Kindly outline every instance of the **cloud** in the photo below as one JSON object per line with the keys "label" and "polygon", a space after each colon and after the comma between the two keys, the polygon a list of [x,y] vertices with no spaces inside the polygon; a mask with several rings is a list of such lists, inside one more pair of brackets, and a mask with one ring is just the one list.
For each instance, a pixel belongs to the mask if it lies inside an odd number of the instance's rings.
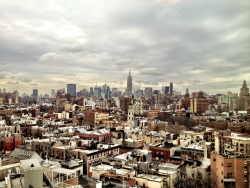
{"label": "cloud", "polygon": [[75,53],[84,51],[84,48],[82,44],[66,44],[64,45],[59,49],[64,52],[68,52]]}
{"label": "cloud", "polygon": [[151,69],[147,69],[140,71],[141,76],[142,75],[146,75],[157,76],[164,75],[164,72],[162,70],[153,68]]}
{"label": "cloud", "polygon": [[129,59],[119,59],[117,60],[116,60],[114,64],[117,66],[122,66],[127,65],[131,63],[131,60]]}
{"label": "cloud", "polygon": [[138,80],[133,82],[138,83],[146,85],[159,85],[159,83],[155,81],[148,81],[142,80]]}
{"label": "cloud", "polygon": [[194,66],[192,70],[205,70],[205,67],[200,65],[195,65],[197,66]]}
{"label": "cloud", "polygon": [[32,85],[39,85],[36,83],[31,83],[33,84],[29,84]]}
{"label": "cloud", "polygon": [[15,84],[16,85],[20,83],[18,81],[14,82],[10,82],[10,81],[5,84]]}
{"label": "cloud", "polygon": [[179,85],[182,85],[183,83],[183,81],[178,82],[175,84]]}
{"label": "cloud", "polygon": [[201,81],[196,79],[194,79],[192,83],[194,85],[198,84],[196,83],[201,83]]}
{"label": "cloud", "polygon": [[[112,87],[116,87],[124,91],[128,74],[128,68],[130,67],[133,80],[145,81],[142,83],[135,83],[133,88],[150,86],[154,89],[160,89],[162,84],[173,82],[183,93],[187,87],[191,90],[203,90],[210,94],[221,93],[228,89],[233,92],[239,93],[244,79],[250,82],[249,67],[250,58],[249,54],[250,28],[249,22],[250,10],[250,1],[233,1],[187,0],[183,1],[177,0],[136,1],[130,0],[125,5],[122,1],[112,0],[103,4],[103,0],[87,1],[72,3],[53,1],[53,7],[50,2],[30,1],[25,0],[21,1],[2,1],[0,8],[1,15],[0,30],[0,49],[1,53],[0,60],[0,84],[8,90],[16,89],[21,93],[29,93],[34,88],[30,84],[35,80],[40,93],[47,93],[54,89],[67,87],[66,83],[76,83],[78,92],[82,84],[88,88],[97,84],[112,83]],[[24,88],[22,84],[5,84],[12,81],[27,83]],[[31,78],[31,82],[22,82],[21,78]],[[211,87],[216,84],[220,87]],[[182,80],[183,84],[178,85]]]}
{"label": "cloud", "polygon": [[55,53],[45,53],[47,54],[43,54],[39,59],[40,62],[49,62],[57,60],[59,57],[59,55]]}
{"label": "cloud", "polygon": [[28,83],[32,82],[32,80],[28,78],[23,78],[19,81],[21,82],[25,82]]}

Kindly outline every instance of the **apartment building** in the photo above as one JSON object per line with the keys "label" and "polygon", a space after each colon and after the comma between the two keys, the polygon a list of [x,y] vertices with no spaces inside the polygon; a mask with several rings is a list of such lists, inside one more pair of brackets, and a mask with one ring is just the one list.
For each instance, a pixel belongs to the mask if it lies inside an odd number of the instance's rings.
{"label": "apartment building", "polygon": [[237,157],[234,155],[220,155],[215,152],[212,152],[211,155],[211,177],[210,175],[211,181],[211,187],[214,188],[223,188],[227,187],[238,188],[249,188],[249,175],[250,169],[249,165],[250,163],[249,159],[241,158]]}

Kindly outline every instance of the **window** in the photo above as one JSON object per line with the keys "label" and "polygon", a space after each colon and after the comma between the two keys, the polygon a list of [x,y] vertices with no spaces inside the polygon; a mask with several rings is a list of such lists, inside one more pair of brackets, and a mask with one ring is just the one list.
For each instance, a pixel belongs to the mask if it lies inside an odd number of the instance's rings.
{"label": "window", "polygon": [[192,174],[192,178],[194,178],[194,174]]}
{"label": "window", "polygon": [[223,167],[223,162],[221,164]]}
{"label": "window", "polygon": [[223,183],[223,180],[221,180],[221,183]]}
{"label": "window", "polygon": [[215,157],[213,160],[214,161],[216,161]]}
{"label": "window", "polygon": [[227,173],[227,178],[232,178],[232,173]]}
{"label": "window", "polygon": [[221,175],[223,175],[223,171],[221,171]]}
{"label": "window", "polygon": [[232,165],[232,163],[228,163],[227,166],[227,167],[231,167]]}

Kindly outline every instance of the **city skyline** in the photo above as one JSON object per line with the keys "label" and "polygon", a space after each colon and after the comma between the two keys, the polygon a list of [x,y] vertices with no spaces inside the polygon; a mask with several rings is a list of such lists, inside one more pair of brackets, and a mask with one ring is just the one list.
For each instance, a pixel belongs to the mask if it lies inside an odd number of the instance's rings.
{"label": "city skyline", "polygon": [[0,65],[1,69],[0,88],[10,91],[17,90],[21,93],[32,93],[33,89],[38,89],[40,94],[50,93],[52,89],[66,88],[68,83],[77,84],[77,91],[84,88],[94,87],[97,80],[99,86],[105,85],[105,79],[110,87],[125,91],[128,66],[133,74],[133,88],[141,88],[150,87],[161,90],[162,86],[168,84],[171,80],[174,84],[174,89],[183,92],[188,88],[190,92],[202,90],[209,94],[224,93],[228,91],[239,93],[239,88],[243,80],[250,82],[250,77],[248,73],[248,65],[250,58],[248,54],[250,50],[248,43],[250,37],[248,20],[250,16],[249,1],[242,1],[238,2],[228,1],[213,2],[209,1],[159,1],[147,0],[145,1],[112,1],[110,6],[99,1],[81,1],[67,2],[51,1],[47,2],[35,1],[9,2],[1,1],[1,21],[0,25],[1,31],[0,38],[1,48]]}

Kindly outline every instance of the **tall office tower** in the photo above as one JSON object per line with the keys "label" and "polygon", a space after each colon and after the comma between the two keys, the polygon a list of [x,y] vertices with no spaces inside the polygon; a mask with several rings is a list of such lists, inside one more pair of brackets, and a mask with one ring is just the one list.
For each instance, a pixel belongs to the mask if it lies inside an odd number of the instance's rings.
{"label": "tall office tower", "polygon": [[152,88],[148,87],[146,87],[144,91],[144,95],[148,97],[151,97],[153,94]]}
{"label": "tall office tower", "polygon": [[38,95],[38,90],[37,89],[33,89],[33,97],[36,97],[37,99]]}
{"label": "tall office tower", "polygon": [[2,93],[1,87],[0,89],[0,93]]}
{"label": "tall office tower", "polygon": [[55,89],[52,89],[51,92],[51,98],[55,98],[56,94]]}
{"label": "tall office tower", "polygon": [[165,86],[165,94],[169,93],[169,86]]}
{"label": "tall office tower", "polygon": [[67,84],[67,93],[70,93],[71,96],[76,96],[76,84]]}
{"label": "tall office tower", "polygon": [[4,93],[6,93],[6,89],[4,87],[3,92]]}
{"label": "tall office tower", "polygon": [[93,87],[90,87],[90,93],[93,92],[94,92]]}
{"label": "tall office tower", "polygon": [[187,87],[186,89],[186,93],[189,93],[189,89]]}
{"label": "tall office tower", "polygon": [[111,97],[111,92],[109,86],[107,86],[106,93],[105,92],[105,97],[106,99],[110,99]]}
{"label": "tall office tower", "polygon": [[102,87],[102,93],[106,93],[107,86],[106,82]]}
{"label": "tall office tower", "polygon": [[126,95],[129,96],[131,93],[132,95],[132,77],[130,73],[130,69],[129,71],[129,75],[127,79],[127,91]]}
{"label": "tall office tower", "polygon": [[97,85],[94,89],[94,96],[98,97],[98,88]]}
{"label": "tall office tower", "polygon": [[102,91],[101,87],[98,87],[98,97],[101,97],[101,91]]}
{"label": "tall office tower", "polygon": [[173,94],[173,84],[174,83],[170,82],[170,96],[174,95]]}
{"label": "tall office tower", "polygon": [[154,90],[154,94],[159,94],[159,90]]}

